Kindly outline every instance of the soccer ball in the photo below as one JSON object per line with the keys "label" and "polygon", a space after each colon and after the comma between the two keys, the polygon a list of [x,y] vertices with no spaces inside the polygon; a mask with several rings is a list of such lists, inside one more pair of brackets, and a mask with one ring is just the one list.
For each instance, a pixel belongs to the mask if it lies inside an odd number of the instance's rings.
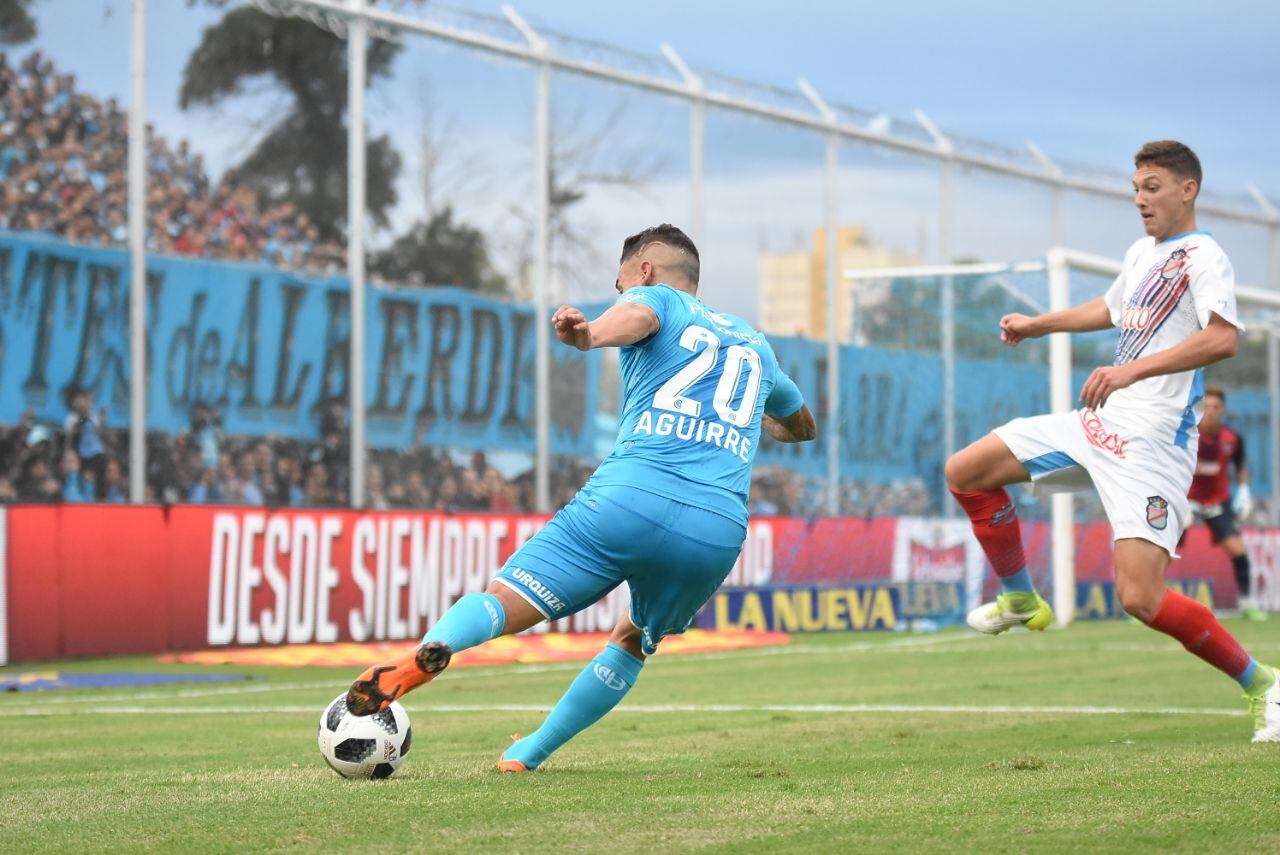
{"label": "soccer ball", "polygon": [[403,706],[395,702],[381,712],[367,716],[355,716],[348,711],[345,692],[332,701],[321,714],[318,730],[318,743],[321,754],[330,767],[343,777],[355,779],[388,778],[401,764],[411,747],[411,730],[409,717]]}

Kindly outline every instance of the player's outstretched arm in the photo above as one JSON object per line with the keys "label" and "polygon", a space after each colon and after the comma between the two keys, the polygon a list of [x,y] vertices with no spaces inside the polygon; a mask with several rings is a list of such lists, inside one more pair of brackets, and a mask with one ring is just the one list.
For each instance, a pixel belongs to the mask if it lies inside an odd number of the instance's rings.
{"label": "player's outstretched arm", "polygon": [[656,313],[646,305],[619,301],[595,320],[588,322],[580,309],[562,305],[553,315],[552,321],[558,340],[584,351],[600,347],[632,345],[658,332],[660,324]]}
{"label": "player's outstretched arm", "polygon": [[1107,329],[1113,326],[1109,310],[1104,298],[1100,297],[1081,305],[1062,311],[1033,316],[1015,313],[1003,316],[1000,323],[1001,340],[1012,347],[1027,338],[1037,338],[1053,332],[1086,332]]}
{"label": "player's outstretched arm", "polygon": [[813,415],[807,405],[802,405],[800,409],[789,416],[777,418],[772,417],[766,414],[762,416],[762,428],[775,440],[787,443],[795,443],[813,440],[816,436],[816,423]]}
{"label": "player's outstretched arm", "polygon": [[1096,368],[1082,388],[1080,399],[1086,406],[1093,408],[1101,407],[1112,393],[1147,378],[1198,369],[1234,356],[1237,350],[1239,332],[1233,324],[1216,314],[1211,314],[1209,325],[1172,348],[1120,365]]}

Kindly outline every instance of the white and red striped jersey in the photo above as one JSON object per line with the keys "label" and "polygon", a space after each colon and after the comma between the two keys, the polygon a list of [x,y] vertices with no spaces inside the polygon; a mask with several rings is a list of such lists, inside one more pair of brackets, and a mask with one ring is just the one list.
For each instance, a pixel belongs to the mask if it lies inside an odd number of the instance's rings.
{"label": "white and red striped jersey", "polygon": [[[1126,253],[1122,270],[1105,296],[1112,322],[1119,330],[1114,364],[1119,365],[1174,347],[1208,325],[1212,313],[1244,330],[1237,316],[1234,273],[1228,257],[1208,232],[1196,231],[1174,236],[1157,244],[1152,236],[1137,240]],[[1139,435],[1164,439],[1180,447],[1189,447],[1196,438],[1204,387],[1202,369],[1144,379],[1111,395],[1101,411],[1108,422]]]}

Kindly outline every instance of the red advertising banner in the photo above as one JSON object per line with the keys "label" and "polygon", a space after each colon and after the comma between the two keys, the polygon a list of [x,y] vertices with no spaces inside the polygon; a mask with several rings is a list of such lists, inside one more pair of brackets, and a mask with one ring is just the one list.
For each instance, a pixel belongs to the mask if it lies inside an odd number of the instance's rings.
{"label": "red advertising banner", "polygon": [[[6,510],[0,576],[1,627],[10,661],[259,645],[402,640],[420,637],[459,596],[484,588],[512,553],[544,524],[545,517],[326,510],[271,510],[208,506],[141,507],[104,505],[16,506]],[[994,583],[964,521],[917,519],[836,519],[760,518],[752,521],[741,557],[725,584],[734,587],[887,581],[965,581],[972,598]],[[1193,530],[1170,572],[1174,577],[1212,579],[1218,605],[1235,604],[1235,586],[1229,559],[1209,543],[1206,529]],[[1263,601],[1280,609],[1280,530],[1250,530],[1246,535]],[[1110,528],[1099,522],[1078,527],[1077,574],[1081,582],[1111,579]],[[629,605],[624,585],[596,605],[543,631],[609,631]],[[1029,559],[1036,579],[1048,581],[1048,524],[1023,523]]]}

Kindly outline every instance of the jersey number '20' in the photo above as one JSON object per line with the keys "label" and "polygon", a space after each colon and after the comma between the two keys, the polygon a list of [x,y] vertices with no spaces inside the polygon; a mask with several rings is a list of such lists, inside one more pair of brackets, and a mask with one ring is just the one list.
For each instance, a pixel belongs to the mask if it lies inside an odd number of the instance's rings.
{"label": "jersey number '20'", "polygon": [[[748,426],[753,416],[760,388],[761,378],[760,356],[754,349],[740,345],[730,345],[725,352],[725,361],[713,398],[713,406],[717,414],[724,422],[739,428]],[[714,369],[721,343],[717,335],[705,327],[691,326],[686,328],[680,339],[680,346],[696,353],[695,358],[682,368],[655,393],[653,407],[695,418],[701,415],[702,402],[684,396],[690,388]],[[737,406],[732,403],[737,395],[744,368],[747,372],[746,383]],[[699,350],[699,343],[705,345]]]}

